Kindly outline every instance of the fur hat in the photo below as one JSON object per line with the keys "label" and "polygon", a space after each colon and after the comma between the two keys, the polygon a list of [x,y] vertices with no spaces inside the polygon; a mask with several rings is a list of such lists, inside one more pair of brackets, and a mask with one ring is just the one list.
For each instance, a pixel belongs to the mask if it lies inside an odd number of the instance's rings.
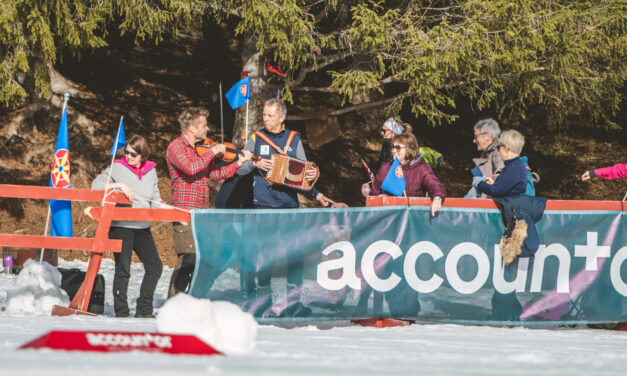
{"label": "fur hat", "polygon": [[503,235],[500,241],[500,250],[501,254],[504,264],[510,264],[515,258],[521,254],[522,250],[521,248],[524,241],[527,236],[527,232],[528,226],[526,222],[522,219],[518,219],[510,236]]}

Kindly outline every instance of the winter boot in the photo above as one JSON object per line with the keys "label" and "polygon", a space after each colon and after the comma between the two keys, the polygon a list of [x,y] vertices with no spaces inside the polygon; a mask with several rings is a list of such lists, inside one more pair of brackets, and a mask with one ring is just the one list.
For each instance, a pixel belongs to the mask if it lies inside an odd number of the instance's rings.
{"label": "winter boot", "polygon": [[301,300],[301,295],[300,291],[302,287],[298,286],[294,284],[287,284],[287,305],[284,310],[280,313],[280,317],[309,317],[312,313],[311,309],[302,304]]}
{"label": "winter boot", "polygon": [[528,227],[526,222],[522,219],[517,220],[513,230],[511,236],[507,237],[505,234],[501,239],[500,244],[500,248],[501,254],[504,264],[510,264],[516,257],[522,253],[522,245],[524,241],[527,236],[527,231]]}

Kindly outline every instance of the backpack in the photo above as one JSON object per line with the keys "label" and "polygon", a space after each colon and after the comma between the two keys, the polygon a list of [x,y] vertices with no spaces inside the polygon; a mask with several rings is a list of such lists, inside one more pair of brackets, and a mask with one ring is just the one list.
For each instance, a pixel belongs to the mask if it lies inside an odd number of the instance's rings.
{"label": "backpack", "polygon": [[521,156],[521,160],[522,160],[526,168],[527,175],[527,179],[526,190],[525,194],[531,196],[535,196],[535,190],[534,183],[538,183],[540,180],[540,178],[538,174],[534,172],[532,172],[529,166],[528,160],[527,156]]}

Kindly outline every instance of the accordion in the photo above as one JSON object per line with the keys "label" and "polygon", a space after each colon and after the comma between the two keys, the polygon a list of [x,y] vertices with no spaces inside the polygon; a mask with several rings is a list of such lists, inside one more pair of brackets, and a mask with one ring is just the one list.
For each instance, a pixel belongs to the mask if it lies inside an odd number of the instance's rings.
{"label": "accordion", "polygon": [[[313,187],[319,176],[319,170],[315,163],[304,161],[281,154],[271,154],[272,167],[268,171],[265,178],[269,183],[283,185],[290,187],[307,191]],[[316,178],[310,182],[306,179],[306,172],[311,170],[316,170]]]}

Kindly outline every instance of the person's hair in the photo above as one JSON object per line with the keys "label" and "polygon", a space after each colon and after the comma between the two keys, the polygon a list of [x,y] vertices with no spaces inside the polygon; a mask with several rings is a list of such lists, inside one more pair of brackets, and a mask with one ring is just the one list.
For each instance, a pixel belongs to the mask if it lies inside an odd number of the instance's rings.
{"label": "person's hair", "polygon": [[507,130],[502,132],[499,138],[499,144],[505,146],[513,152],[517,154],[520,154],[522,150],[525,143],[524,136],[519,132],[515,130]]}
{"label": "person's hair", "polygon": [[403,134],[412,134],[413,132],[413,127],[408,123],[403,123],[404,131],[403,129]]}
{"label": "person's hair", "polygon": [[392,144],[399,143],[403,144],[406,148],[406,158],[409,160],[413,160],[417,158],[420,152],[419,149],[419,145],[417,140],[415,136],[411,133],[404,133],[400,135],[395,135],[392,139]]}
{"label": "person's hair", "polygon": [[493,140],[497,140],[501,132],[498,123],[493,119],[489,118],[478,121],[475,125],[474,128],[476,131],[477,129],[481,132],[489,133],[492,137]]}
{"label": "person's hair", "polygon": [[132,148],[141,155],[141,160],[144,161],[148,159],[150,155],[150,148],[147,142],[144,137],[137,135],[133,135],[128,142],[125,147],[125,149],[130,146]]}
{"label": "person's hair", "polygon": [[209,111],[203,108],[186,108],[178,117],[178,121],[180,125],[182,132],[186,132],[190,125],[198,118],[202,116],[206,118],[209,114]]}
{"label": "person's hair", "polygon": [[287,112],[287,107],[284,102],[280,101],[280,100],[275,98],[271,98],[271,99],[266,100],[264,104],[264,107],[268,107],[275,106],[277,107],[277,109],[281,115],[286,116]]}

